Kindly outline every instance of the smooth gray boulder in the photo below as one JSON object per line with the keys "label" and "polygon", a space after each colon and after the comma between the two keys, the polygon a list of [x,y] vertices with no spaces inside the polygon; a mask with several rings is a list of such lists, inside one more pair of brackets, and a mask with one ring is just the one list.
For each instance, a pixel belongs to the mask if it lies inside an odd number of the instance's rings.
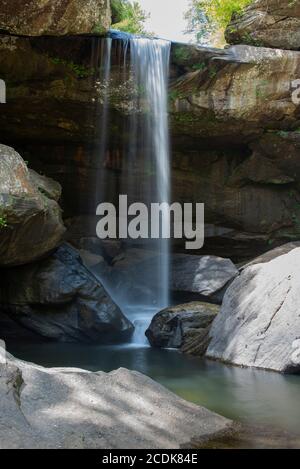
{"label": "smooth gray boulder", "polygon": [[222,289],[228,285],[238,274],[238,270],[230,259],[226,259],[215,256],[202,256],[182,254],[176,254],[171,257],[171,290],[175,292],[193,294],[203,298],[219,301],[221,302],[223,296]]}
{"label": "smooth gray boulder", "polygon": [[53,180],[40,175],[33,171],[28,169],[26,163],[14,149],[4,145],[0,145],[0,266],[12,266],[25,264],[39,259],[48,254],[62,242],[65,230],[62,220],[60,207],[57,202],[61,194],[61,189],[59,184]]}
{"label": "smooth gray boulder", "polygon": [[[190,302],[191,300],[200,301],[209,301],[220,304],[229,283],[238,275],[238,271],[231,260],[215,256],[204,256],[174,253],[170,256],[170,289],[178,303]],[[152,298],[152,303],[155,304],[161,285],[159,276],[153,274],[156,270],[159,263],[159,255],[154,251],[135,248],[131,248],[124,252],[114,259],[112,267],[106,280],[111,285],[118,286],[119,291],[126,293],[125,300],[130,295],[133,299],[140,298]]]}
{"label": "smooth gray boulder", "polygon": [[210,333],[210,343],[206,357],[220,360],[237,365],[267,369],[285,373],[300,373],[300,367],[300,248],[297,248],[268,262],[247,267],[231,285],[226,292],[220,313],[213,323]]}
{"label": "smooth gray boulder", "polygon": [[33,332],[38,337],[63,342],[89,342],[108,343],[117,341],[128,340],[133,330],[133,326],[106,292],[101,283],[83,264],[79,252],[68,244],[64,244],[51,256],[41,261],[29,265],[1,270],[0,300],[0,330],[5,337],[12,339],[17,339],[28,331],[31,339]]}
{"label": "smooth gray boulder", "polygon": [[146,332],[146,336],[153,347],[164,348],[179,348],[186,353],[200,356],[205,354],[208,344],[208,335],[211,324],[220,310],[219,306],[207,303],[199,302],[192,302],[167,308],[161,311],[154,316],[149,327]]}
{"label": "smooth gray boulder", "polygon": [[16,360],[8,354],[6,363],[2,360],[0,364],[0,449],[32,448],[75,449],[157,449],[191,447],[192,442],[207,440],[221,434],[230,433],[234,424],[229,420],[180,398],[149,378],[137,372],[121,369],[107,374],[103,372],[93,373],[77,369],[49,369]]}

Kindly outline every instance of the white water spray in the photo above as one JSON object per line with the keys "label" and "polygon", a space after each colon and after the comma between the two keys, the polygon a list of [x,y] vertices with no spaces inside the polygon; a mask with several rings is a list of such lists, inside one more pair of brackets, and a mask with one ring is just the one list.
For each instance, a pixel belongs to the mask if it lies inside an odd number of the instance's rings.
{"label": "white water spray", "polygon": [[[129,140],[122,150],[122,177],[118,192],[122,194],[132,194],[136,199],[132,202],[144,202],[150,207],[151,203],[169,203],[170,195],[170,159],[168,113],[168,84],[171,43],[167,41],[156,39],[148,39],[126,35],[121,41],[124,49],[122,79],[126,82],[126,59],[130,52],[130,75],[134,90],[132,94],[132,105],[133,111],[130,116],[128,132]],[[103,283],[123,311],[136,327],[132,342],[136,345],[147,345],[145,331],[155,313],[169,305],[169,239],[160,238],[155,240],[147,239],[143,240],[138,244],[144,249],[154,253],[150,267],[145,267],[139,279],[142,285],[150,286],[145,289],[142,299],[133,299],[126,288],[102,278]],[[109,107],[107,99],[108,93],[104,93],[101,129],[101,158],[104,162],[109,141],[107,143]],[[111,42],[105,40],[106,57],[102,57],[102,80],[109,85],[111,68]],[[101,193],[97,195],[98,203],[106,200],[105,187],[106,183],[104,171],[97,183]],[[169,212],[163,212],[161,222],[161,233],[165,231],[164,224],[170,224]],[[156,287],[149,287],[153,284],[154,277]]]}

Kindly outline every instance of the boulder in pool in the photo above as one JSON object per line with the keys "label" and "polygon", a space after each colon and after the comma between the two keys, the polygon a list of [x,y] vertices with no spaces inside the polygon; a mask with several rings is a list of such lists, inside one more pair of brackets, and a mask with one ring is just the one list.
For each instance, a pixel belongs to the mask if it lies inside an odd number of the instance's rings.
{"label": "boulder in pool", "polygon": [[242,366],[261,368],[286,373],[300,373],[300,248],[296,248],[267,262],[248,266],[231,285],[226,292],[220,313],[214,321],[210,333],[210,344],[207,351],[207,357]]}
{"label": "boulder in pool", "polygon": [[201,302],[193,302],[175,306],[163,310],[155,315],[149,327],[145,333],[152,347],[163,348],[179,348],[185,353],[193,355],[201,356],[205,354],[208,344],[208,336],[211,324],[220,310],[220,306]]}

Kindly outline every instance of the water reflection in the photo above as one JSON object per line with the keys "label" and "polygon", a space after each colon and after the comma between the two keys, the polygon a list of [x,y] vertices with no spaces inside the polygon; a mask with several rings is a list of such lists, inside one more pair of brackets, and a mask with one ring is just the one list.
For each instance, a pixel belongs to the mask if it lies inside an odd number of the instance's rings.
{"label": "water reflection", "polygon": [[107,372],[122,367],[142,372],[156,380],[187,400],[200,404],[220,414],[233,419],[250,424],[264,424],[300,433],[300,408],[299,404],[300,388],[300,376],[284,376],[276,373],[258,370],[245,369],[227,366],[216,362],[187,357],[173,350],[161,350],[153,349],[147,346],[141,347],[136,345],[128,346],[89,346],[66,344],[18,344],[10,347],[10,351],[16,356],[49,367],[56,366],[73,366],[93,371],[103,370]]}

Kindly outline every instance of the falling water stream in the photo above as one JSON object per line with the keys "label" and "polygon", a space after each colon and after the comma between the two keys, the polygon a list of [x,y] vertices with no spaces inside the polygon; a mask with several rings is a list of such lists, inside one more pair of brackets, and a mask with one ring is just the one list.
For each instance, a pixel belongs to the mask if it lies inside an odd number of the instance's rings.
{"label": "falling water stream", "polygon": [[[141,201],[147,204],[150,211],[150,203],[168,203],[170,195],[170,159],[167,92],[169,71],[170,42],[166,41],[131,37],[130,42],[130,53],[133,76],[138,93],[134,104],[137,110],[142,102],[144,109],[143,114],[133,114],[131,118],[130,135],[129,168],[139,157],[143,174],[150,170],[154,176],[149,185],[144,185],[143,189],[138,191],[140,181],[132,178],[127,178],[131,188],[136,187],[135,193],[139,193]],[[132,319],[136,328],[132,341],[137,344],[147,344],[145,332],[154,313],[169,305],[169,240],[160,238],[150,242],[145,239],[145,247],[150,247],[155,254],[155,261],[151,263],[151,269],[144,271],[143,280],[147,285],[151,284],[151,277],[155,276],[159,287],[155,293],[156,299],[154,306],[151,302],[151,296],[146,294],[142,305],[134,305],[138,315]],[[167,214],[162,213],[162,225],[170,223]],[[142,147],[138,146],[138,142],[142,140]]]}
{"label": "falling water stream", "polygon": [[[140,117],[141,121],[143,147],[140,153],[144,163],[144,172],[150,167],[155,176],[151,185],[144,190],[145,194],[141,194],[141,199],[146,201],[148,206],[152,203],[168,203],[170,198],[170,159],[167,92],[168,84],[170,51],[171,43],[167,41],[132,37],[130,41],[130,52],[133,71],[137,87],[145,101],[146,112]],[[169,241],[162,239],[156,239],[154,249],[158,254],[157,261],[151,274],[156,276],[161,287],[158,291],[157,305],[162,308],[169,305]],[[130,155],[134,161],[138,157],[137,146],[136,142],[142,137],[138,135],[139,126],[137,121],[139,118],[135,114],[132,119],[131,137],[130,141],[131,149]],[[162,214],[162,224],[169,224],[167,213]],[[135,185],[139,184],[138,180],[131,182]]]}
{"label": "falling water stream", "polygon": [[[124,35],[122,39],[123,46],[122,77],[126,82],[126,58],[130,56],[129,74],[132,85],[131,105],[133,110],[129,118],[128,144],[124,145],[122,159],[122,177],[118,189],[119,195],[127,195],[130,204],[138,202],[145,203],[150,214],[152,203],[164,204],[169,202],[170,194],[170,155],[168,113],[168,92],[169,62],[171,45],[169,41]],[[135,279],[137,286],[144,284],[143,294],[136,297],[129,295],[128,284],[108,280],[100,274],[101,279],[111,295],[135,326],[132,344],[148,346],[145,331],[155,313],[169,305],[169,239],[163,239],[161,235],[165,230],[165,224],[169,224],[169,214],[164,205],[162,205],[159,236],[155,239],[139,239],[139,248],[152,253],[151,265],[143,267],[142,277]],[[100,80],[102,84],[102,111],[100,127],[100,139],[99,158],[102,163],[98,172],[96,194],[97,204],[106,201],[107,191],[105,172],[101,170],[105,164],[109,143],[109,91],[111,67],[111,38],[102,39],[102,63]],[[123,248],[130,248],[131,241],[123,240]],[[154,276],[156,288],[147,288],[152,282]]]}

